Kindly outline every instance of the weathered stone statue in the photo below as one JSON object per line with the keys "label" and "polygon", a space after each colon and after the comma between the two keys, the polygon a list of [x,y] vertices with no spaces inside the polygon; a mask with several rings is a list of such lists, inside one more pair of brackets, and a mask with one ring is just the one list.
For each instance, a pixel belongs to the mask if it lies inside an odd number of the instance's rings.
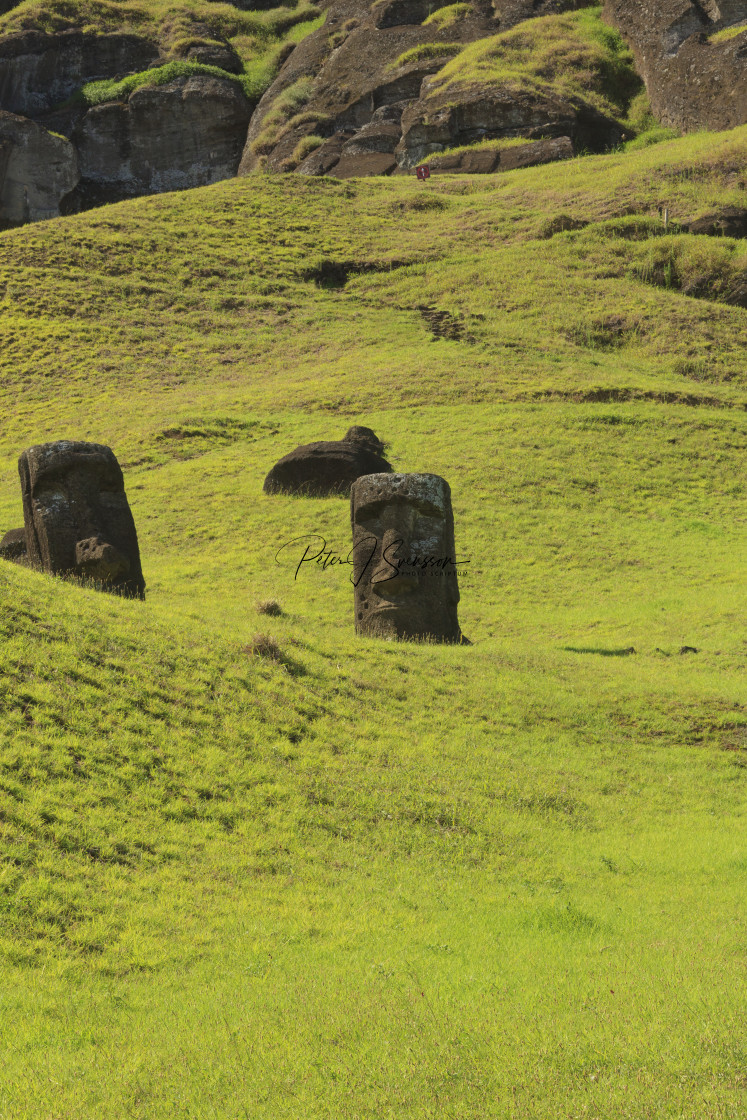
{"label": "weathered stone statue", "polygon": [[355,425],[350,427],[343,438],[343,442],[359,444],[373,451],[377,454],[382,455],[384,451],[384,444],[376,435],[373,430],[367,427]]}
{"label": "weathered stone statue", "polygon": [[391,471],[391,466],[382,456],[383,444],[371,429],[362,427],[351,427],[341,441],[322,441],[297,447],[277,462],[266,476],[263,486],[264,493],[292,493],[310,496],[321,496],[347,493],[352,482],[362,475]]}
{"label": "weathered stone statue", "polygon": [[390,636],[402,639],[430,639],[441,642],[456,643],[463,641],[457,617],[458,591],[453,517],[449,484],[436,474],[377,473],[359,478],[351,487],[351,516],[353,536],[353,572],[356,632],[369,636]]}
{"label": "weathered stone statue", "polygon": [[61,441],[34,446],[22,453],[19,460],[28,560],[31,565],[51,574],[74,575],[107,590],[129,597],[144,599],[144,583],[135,526],[125,492],[121,468],[109,446],[84,442]]}
{"label": "weathered stone statue", "polygon": [[20,528],[7,531],[0,541],[0,559],[19,562],[25,559],[26,555],[26,537],[25,528]]}

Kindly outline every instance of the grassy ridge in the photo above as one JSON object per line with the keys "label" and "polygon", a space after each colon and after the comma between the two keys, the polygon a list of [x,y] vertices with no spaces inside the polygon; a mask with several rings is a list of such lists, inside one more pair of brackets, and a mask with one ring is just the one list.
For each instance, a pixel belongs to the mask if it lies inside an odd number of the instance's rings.
{"label": "grassy ridge", "polygon": [[552,15],[524,21],[512,29],[470,44],[440,71],[433,83],[434,88],[448,89],[478,83],[489,87],[499,85],[516,92],[555,94],[585,101],[606,115],[619,118],[632,128],[626,120],[632,99],[643,87],[635,70],[632,55],[619,34],[601,20],[601,6],[563,15]]}
{"label": "grassy ridge", "polygon": [[[737,242],[676,235],[664,239],[658,208],[668,205],[672,222],[690,219],[744,199],[745,129],[717,138],[700,134],[635,153],[586,159],[485,179],[434,178],[425,188],[409,179],[356,183],[255,177],[184,195],[147,199],[0,237],[0,340],[8,377],[22,390],[17,430],[29,430],[21,418],[46,407],[49,381],[64,374],[70,405],[83,417],[91,394],[167,395],[172,407],[188,407],[198,384],[209,384],[210,399],[271,408],[278,403],[351,411],[398,402],[509,399],[549,392],[578,395],[600,390],[660,393],[738,403],[744,400],[744,311],[710,299],[685,299],[666,282],[660,246],[677,254],[714,256],[700,291],[722,296],[743,253]],[[465,331],[475,342],[434,344],[416,308],[427,301],[464,318]],[[327,259],[382,271],[353,276],[343,292],[323,290],[305,276]],[[574,235],[547,236],[562,215],[595,223]],[[602,322],[612,314],[624,320],[614,338]],[[345,356],[351,335],[359,339],[355,363]]]}
{"label": "grassy ridge", "polygon": [[[490,178],[335,182],[259,176],[190,193],[145,199],[0,235],[2,393],[0,525],[20,523],[16,454],[31,443],[70,435],[110,443],[123,464],[148,586],[145,604],[122,602],[5,564],[1,566],[0,922],[2,954],[0,1116],[25,1118],[298,1117],[666,1117],[737,1120],[744,1112],[744,790],[747,711],[744,689],[744,309],[722,302],[741,260],[739,243],[662,233],[658,205],[682,222],[742,196],[745,130]],[[272,462],[297,443],[340,436],[350,422],[372,425],[396,469],[440,472],[452,485],[459,552],[469,559],[459,612],[471,649],[359,641],[352,633],[352,593],[344,567],[296,566],[282,542],[316,533],[344,555],[350,533],[346,501],[263,496],[260,485]],[[702,254],[725,283],[695,300],[673,285]],[[418,304],[448,310],[463,337],[434,340]],[[327,288],[313,274],[325,259],[349,266],[347,285]],[[678,254],[668,289],[657,280],[661,252]],[[550,237],[562,213],[591,223]],[[275,639],[278,659],[259,654],[258,633]],[[256,609],[268,597],[283,604],[277,619]]]}

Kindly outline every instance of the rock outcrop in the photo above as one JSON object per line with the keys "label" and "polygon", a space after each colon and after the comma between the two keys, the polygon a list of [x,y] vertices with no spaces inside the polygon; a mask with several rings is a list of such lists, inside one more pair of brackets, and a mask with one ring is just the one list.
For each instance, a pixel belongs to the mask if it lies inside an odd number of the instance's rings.
{"label": "rock outcrop", "polygon": [[[442,150],[491,139],[522,137],[532,140],[541,137],[559,141],[559,145],[534,151],[545,151],[554,159],[558,150],[573,155],[573,148],[602,151],[620,141],[624,129],[612,118],[604,115],[590,105],[579,104],[550,92],[518,92],[507,89],[488,90],[475,87],[461,90],[456,94],[451,90],[428,92],[407,110],[402,119],[402,138],[398,147],[398,163],[404,168],[412,168]],[[511,165],[506,149],[506,162],[501,169],[509,169]]]}
{"label": "rock outcrop", "polygon": [[[503,35],[519,25],[536,26],[538,16],[555,16],[589,6],[588,0],[476,0],[472,5],[443,6],[436,0],[378,0],[370,7],[352,0],[339,0],[330,7],[327,24],[295,50],[260,103],[251,123],[239,175],[261,168],[312,175],[331,174],[339,178],[406,171],[438,152],[486,140],[520,138],[551,143],[546,148],[535,148],[530,162],[570,155],[573,150],[605,151],[622,140],[621,109],[606,97],[605,86],[624,86],[620,71],[608,82],[609,61],[599,43],[577,38],[582,33],[567,20],[550,29],[543,20],[544,48],[548,36],[556,34],[561,50],[556,60],[547,50],[535,67],[533,45],[507,41]],[[495,58],[506,52],[527,75],[518,85],[510,65],[505,78],[499,73],[471,72],[470,63],[444,80],[445,67],[478,39],[494,43]],[[577,91],[564,91],[559,78],[574,64],[581,73]],[[492,171],[506,170],[523,164],[502,156],[493,161]],[[630,71],[632,95],[641,81]],[[562,45],[569,36],[579,39],[569,47]],[[484,156],[479,161],[482,170],[490,160]]]}
{"label": "rock outcrop", "polygon": [[53,34],[31,31],[13,33],[0,38],[0,108],[32,118],[44,114],[66,99],[87,82],[144,70],[159,56],[158,47],[148,40],[134,35],[120,34],[105,35],[71,30]]}
{"label": "rock outcrop", "polygon": [[511,170],[571,158],[575,155],[570,137],[562,136],[556,139],[543,140],[502,148],[477,148],[445,156],[435,156],[428,159],[431,171],[475,174],[490,173],[500,170]]}
{"label": "rock outcrop", "polygon": [[[664,124],[686,131],[705,129],[721,130],[736,127],[747,122],[747,6],[743,0],[605,0],[604,17],[621,32],[632,48],[638,68],[645,82],[654,114]],[[744,29],[730,36],[718,34],[744,24]]]}
{"label": "rock outcrop", "polygon": [[79,154],[83,191],[96,190],[98,199],[110,199],[208,185],[236,175],[251,113],[251,106],[238,82],[200,74],[159,86],[138,88],[125,101],[107,102],[89,110],[76,127],[73,138]]}
{"label": "rock outcrop", "polygon": [[[55,217],[65,210],[66,200],[71,199],[80,177],[75,149],[69,141],[62,137],[53,135],[38,124],[23,117],[0,111],[0,227]],[[70,210],[76,205],[71,201]]]}
{"label": "rock outcrop", "polygon": [[[307,38],[296,48],[259,104],[253,117],[239,173],[245,175],[261,165],[273,170],[298,170],[305,174],[329,173],[329,157],[334,151],[334,175],[386,173],[397,165],[393,154],[401,136],[400,123],[403,108],[419,97],[423,81],[436,73],[459,47],[497,31],[498,23],[488,0],[479,0],[444,33],[437,22],[420,22],[442,6],[435,2],[425,3],[420,0],[384,0],[369,6],[359,0],[339,0],[330,7],[325,26]],[[276,107],[303,82],[314,84],[303,105],[283,116]],[[318,149],[300,160],[294,159],[299,143],[312,134],[328,142],[323,153]],[[445,34],[455,47],[444,52]]]}

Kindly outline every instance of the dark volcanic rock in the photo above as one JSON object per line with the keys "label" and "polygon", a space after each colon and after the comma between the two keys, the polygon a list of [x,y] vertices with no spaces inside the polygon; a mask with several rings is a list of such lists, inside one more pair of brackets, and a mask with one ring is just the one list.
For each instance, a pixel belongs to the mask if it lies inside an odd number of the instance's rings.
{"label": "dark volcanic rock", "polygon": [[343,438],[344,442],[349,442],[358,443],[366,446],[378,454],[382,454],[384,450],[384,443],[376,435],[372,429],[364,426],[352,426],[348,430]]}
{"label": "dark volcanic rock", "polygon": [[36,123],[19,116],[0,111],[0,227],[59,216],[65,201],[79,182],[78,164],[75,151],[71,143],[63,138],[52,135]]}
{"label": "dark volcanic rock", "polygon": [[747,27],[740,33],[724,41],[714,40],[713,35],[720,30],[744,22],[747,16],[744,0],[604,0],[604,17],[620,30],[631,46],[649,95],[653,111],[661,122],[684,131],[704,129],[720,130],[732,128],[747,122]]}
{"label": "dark volcanic rock", "polygon": [[335,166],[332,173],[337,178],[363,177],[377,175],[389,175],[397,166],[395,156],[391,154],[373,152],[356,155],[347,153],[343,150],[342,156]]}
{"label": "dark volcanic rock", "polygon": [[35,446],[22,453],[19,460],[28,559],[33,566],[51,574],[72,575],[93,582],[101,588],[130,597],[144,598],[144,582],[134,521],[125,493],[122,472],[111,449],[103,445],[70,441],[60,441]]}
{"label": "dark volcanic rock", "polygon": [[26,557],[27,552],[26,535],[25,528],[19,528],[7,532],[0,541],[0,558],[11,561],[17,561]]}
{"label": "dark volcanic rock", "polygon": [[336,133],[315,150],[296,168],[300,174],[317,176],[329,174],[338,163],[342,154],[342,149],[349,138],[349,134],[341,133]]}
{"label": "dark volcanic rock", "polygon": [[211,184],[236,175],[252,108],[238,82],[200,74],[161,86],[140,88],[134,91],[126,102],[110,102],[91,108],[79,124],[74,135],[79,153],[81,175],[86,186],[94,185],[109,191],[112,198],[183,189]]}
{"label": "dark volcanic rock", "polygon": [[[295,493],[313,496],[347,493],[352,483],[362,475],[392,472],[391,465],[381,457],[377,447],[384,448],[370,429],[351,429],[343,441],[326,441],[300,446],[277,462],[268,474],[264,482],[263,489],[265,493]],[[361,438],[357,435],[351,437],[352,431],[370,433],[371,437]]]}
{"label": "dark volcanic rock", "polygon": [[400,122],[401,116],[401,111],[395,120],[375,119],[356,132],[354,136],[345,143],[342,152],[343,156],[355,156],[373,153],[385,153],[392,154],[399,141],[401,134]]}
{"label": "dark volcanic rock", "polygon": [[397,26],[408,25],[420,25],[434,11],[447,5],[451,0],[377,0],[371,9],[374,25],[377,29],[386,29]]}
{"label": "dark volcanic rock", "polygon": [[714,213],[700,218],[689,223],[685,228],[688,233],[715,236],[724,236],[736,238],[747,238],[747,209],[728,207]]}
{"label": "dark volcanic rock", "polygon": [[[248,174],[266,160],[269,170],[287,169],[298,141],[311,132],[332,138],[296,167],[302,174],[326,174],[330,155],[342,146],[333,135],[344,134],[344,142],[359,148],[349,154],[392,153],[400,137],[395,135],[404,104],[419,98],[423,81],[438,71],[446,61],[444,55],[399,61],[408,50],[430,43],[443,43],[444,35],[435,23],[422,25],[422,20],[440,5],[432,0],[392,0],[371,7],[360,0],[335,0],[329,7],[325,26],[300,43],[261,100],[251,122],[239,174]],[[448,40],[465,44],[498,30],[489,0],[477,0],[467,17],[448,27]],[[270,114],[279,95],[302,79],[313,79],[313,88],[298,117],[272,130],[265,144]],[[386,173],[390,166],[385,161],[376,173]],[[345,174],[371,173],[366,171],[343,170]]]}
{"label": "dark volcanic rock", "polygon": [[462,638],[457,615],[459,596],[452,507],[449,484],[437,474],[371,474],[357,480],[351,488],[351,518],[353,538],[353,567],[355,622],[356,633],[368,636],[407,639],[427,639],[458,644]]}
{"label": "dark volcanic rock", "polygon": [[[397,151],[399,166],[410,169],[446,148],[457,147],[485,140],[522,136],[530,140],[541,137],[561,141],[560,147],[546,150],[555,153],[570,142],[575,148],[602,151],[620,141],[623,132],[617,121],[607,117],[590,105],[562,97],[548,90],[518,91],[500,87],[488,89],[475,87],[428,91],[404,113],[402,121],[403,136]],[[509,148],[500,158],[505,168],[511,166]]]}
{"label": "dark volcanic rock", "polygon": [[178,52],[178,56],[204,65],[215,66],[229,73],[240,74],[243,70],[243,64],[237,53],[229,43],[201,43],[190,45],[182,52]]}
{"label": "dark volcanic rock", "polygon": [[560,14],[594,6],[599,0],[493,0],[493,7],[495,14],[500,19],[500,30],[505,31],[525,20],[550,15]]}
{"label": "dark volcanic rock", "polygon": [[427,158],[432,172],[457,172],[474,174],[504,171],[572,158],[574,154],[573,144],[568,136],[561,136],[556,139],[536,141],[503,149],[482,148],[446,156],[435,155]]}
{"label": "dark volcanic rock", "polygon": [[149,40],[133,35],[118,34],[106,35],[71,30],[53,34],[31,31],[10,34],[0,38],[0,107],[11,112],[33,117],[47,112],[62,102],[86,82],[146,69],[159,56],[158,48]]}

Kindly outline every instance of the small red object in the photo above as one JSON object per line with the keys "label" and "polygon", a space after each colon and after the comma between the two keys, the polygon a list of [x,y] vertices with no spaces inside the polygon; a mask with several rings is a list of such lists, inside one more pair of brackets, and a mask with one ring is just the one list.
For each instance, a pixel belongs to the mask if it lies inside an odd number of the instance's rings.
{"label": "small red object", "polygon": [[429,165],[425,164],[416,167],[416,175],[419,180],[424,180],[430,177],[430,169]]}

